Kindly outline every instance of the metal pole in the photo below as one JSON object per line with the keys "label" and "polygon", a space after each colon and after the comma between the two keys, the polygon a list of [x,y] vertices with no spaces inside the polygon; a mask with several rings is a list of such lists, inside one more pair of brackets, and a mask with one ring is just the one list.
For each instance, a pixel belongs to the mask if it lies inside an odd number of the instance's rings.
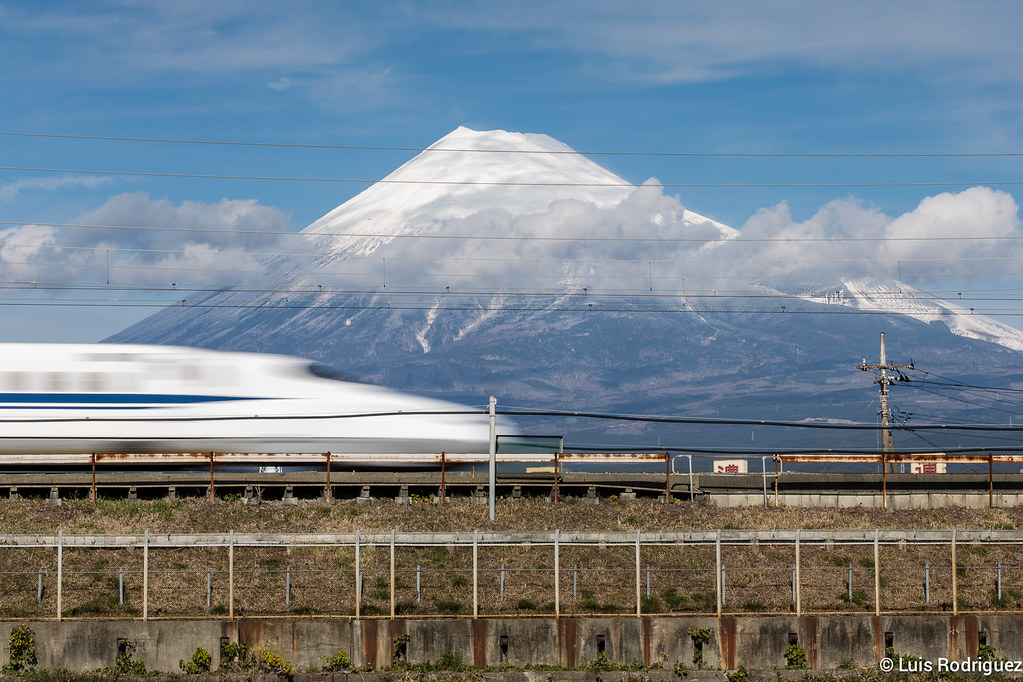
{"label": "metal pole", "polygon": [[929,563],[925,561],[925,603],[930,604],[930,572]]}
{"label": "metal pole", "polygon": [[640,531],[637,529],[635,544],[635,586],[636,608],[636,616],[641,617],[641,556]]}
{"label": "metal pole", "polygon": [[666,477],[665,486],[665,505],[671,504],[670,466],[671,457],[670,456],[670,452],[665,452],[665,473]]}
{"label": "metal pole", "polygon": [[554,505],[557,506],[558,504],[558,495],[559,453],[555,451],[554,456]]}
{"label": "metal pole", "polygon": [[690,501],[693,502],[694,500],[694,483],[693,470],[692,455],[688,453],[687,457],[688,463],[688,468],[689,490]]}
{"label": "metal pole", "polygon": [[648,599],[650,597],[651,587],[651,572],[650,565],[648,564],[646,565],[645,586],[645,594]]}
{"label": "metal pole", "polygon": [[727,591],[725,574],[726,568],[722,562],[720,574],[721,588],[721,602],[723,606],[726,604]]}
{"label": "metal pole", "polygon": [[763,492],[763,499],[765,508],[768,507],[767,477],[766,462],[767,456],[761,457],[762,461],[762,470]]}
{"label": "metal pole", "polygon": [[875,597],[875,615],[879,616],[881,611],[880,604],[880,577],[879,573],[880,569],[879,562],[879,529],[875,529],[874,546],[874,575]]}
{"label": "metal pole", "polygon": [[417,564],[416,569],[416,589],[417,603],[421,602],[421,570],[420,565]]}
{"label": "metal pole", "polygon": [[560,532],[557,528],[554,537],[554,583],[555,605],[555,618],[560,618]]}
{"label": "metal pole", "polygon": [[852,603],[853,593],[852,583],[853,577],[853,566],[851,562],[848,565],[848,573],[847,590],[847,594],[850,604]]}
{"label": "metal pole", "polygon": [[573,568],[573,601],[578,599],[577,593],[578,594],[577,590],[578,572],[578,564],[575,564]]}
{"label": "metal pole", "polygon": [[92,479],[91,492],[91,499],[93,508],[95,508],[97,500],[96,499],[96,453],[92,453],[91,458]]}
{"label": "metal pole", "polygon": [[214,453],[210,451],[209,455],[210,465],[210,503],[213,504],[215,503],[215,492],[214,469]]}
{"label": "metal pole", "polygon": [[997,564],[997,597],[1000,601],[1002,597],[1002,566],[999,561]]}
{"label": "metal pole", "polygon": [[956,548],[956,529],[952,529],[951,548],[952,578],[952,587],[953,615],[957,615],[958,611],[957,597],[958,593],[957,588],[957,571]]}
{"label": "metal pole", "polygon": [[291,583],[290,570],[290,566],[286,566],[285,601],[286,605],[290,605],[290,593]]}
{"label": "metal pole", "polygon": [[717,530],[715,545],[716,562],[715,579],[716,587],[716,605],[717,615],[720,617],[722,613],[722,605],[721,584],[720,580],[721,576],[721,531]]}
{"label": "metal pole", "polygon": [[331,504],[331,452],[328,451],[325,455],[326,463],[326,491],[325,498],[327,505]]}
{"label": "metal pole", "polygon": [[796,615],[801,617],[801,591],[800,568],[800,550],[801,546],[800,539],[800,530],[797,528],[795,543],[795,595]]}
{"label": "metal pole", "polygon": [[490,396],[489,401],[489,513],[489,518],[491,522],[495,521],[496,483],[497,466],[496,451],[497,447],[496,440],[496,400],[495,396]]}
{"label": "metal pole", "polygon": [[504,597],[505,579],[505,565],[501,563],[500,576],[500,587],[499,597],[502,601]]}
{"label": "metal pole", "polygon": [[395,607],[396,603],[395,596],[395,529],[392,528],[390,539],[389,585],[390,599],[390,618],[393,620],[395,616]]}
{"label": "metal pole", "polygon": [[229,539],[229,557],[228,574],[229,582],[228,599],[229,603],[228,607],[230,620],[234,620],[234,533],[231,529]]}
{"label": "metal pole", "polygon": [[63,556],[63,535],[62,530],[58,532],[57,573],[57,599],[56,597],[57,619],[58,622],[62,620],[62,580],[63,568],[62,564]]}
{"label": "metal pole", "polygon": [[144,538],[143,567],[143,620],[148,622],[148,588],[149,568],[148,564],[149,546],[149,531],[146,529]]}
{"label": "metal pole", "polygon": [[211,567],[207,566],[207,589],[206,587],[207,594],[207,608],[211,607],[212,580],[212,575]]}
{"label": "metal pole", "polygon": [[41,566],[38,573],[37,603],[37,605],[41,604],[42,599],[43,587],[43,570]]}
{"label": "metal pole", "polygon": [[123,566],[119,568],[119,605],[123,606],[124,600],[124,571]]}
{"label": "metal pole", "polygon": [[989,508],[994,508],[993,495],[993,455],[989,454],[988,456],[989,472]]}
{"label": "metal pole", "polygon": [[478,618],[478,530],[474,530],[473,539],[473,550],[472,554],[473,558],[473,618]]}
{"label": "metal pole", "polygon": [[355,540],[355,619],[359,619],[361,613],[362,577],[361,572],[360,535],[360,531],[356,529]]}
{"label": "metal pole", "polygon": [[445,506],[446,480],[446,456],[444,452],[441,452],[441,490],[440,503],[442,507]]}

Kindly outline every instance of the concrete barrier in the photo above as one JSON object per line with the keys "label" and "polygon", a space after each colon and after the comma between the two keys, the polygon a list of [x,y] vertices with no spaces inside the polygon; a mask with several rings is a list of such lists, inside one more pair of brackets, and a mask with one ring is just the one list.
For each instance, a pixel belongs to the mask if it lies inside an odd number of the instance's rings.
{"label": "concrete barrier", "polygon": [[[790,645],[804,652],[809,668],[875,667],[888,650],[930,661],[976,657],[981,644],[993,647],[998,657],[1023,661],[1023,641],[1015,635],[1023,626],[1023,614],[950,615],[946,614],[908,614],[904,615],[726,616],[548,618],[424,619],[336,619],[112,621],[28,622],[36,637],[38,668],[86,671],[112,666],[128,641],[148,670],[173,672],[200,647],[211,652],[216,667],[222,642],[242,642],[252,650],[270,650],[289,660],[297,671],[320,670],[325,659],[341,649],[349,653],[354,665],[379,670],[396,664],[434,662],[453,653],[467,665],[524,667],[530,664],[579,669],[600,656],[621,664],[660,665],[669,671],[679,660],[689,668],[728,669],[770,670],[785,668]],[[0,628],[6,644],[13,628],[22,623],[6,622]]]}

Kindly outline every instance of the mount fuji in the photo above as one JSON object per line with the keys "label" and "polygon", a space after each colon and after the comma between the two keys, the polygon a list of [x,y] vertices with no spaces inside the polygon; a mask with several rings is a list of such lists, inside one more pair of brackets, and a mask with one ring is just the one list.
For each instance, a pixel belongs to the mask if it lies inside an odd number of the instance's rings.
{"label": "mount fuji", "polygon": [[[873,422],[877,395],[870,374],[854,370],[863,360],[875,364],[880,333],[885,331],[890,361],[985,385],[1023,386],[1023,333],[892,278],[861,274],[830,276],[826,266],[804,268],[763,256],[775,246],[686,209],[654,180],[636,187],[548,136],[459,128],[371,187],[319,219],[282,246],[260,283],[225,286],[196,294],[108,338],[107,342],[172,344],[297,355],[331,363],[347,373],[385,386],[482,405],[494,394],[500,407],[817,422]],[[815,433],[578,420],[525,422],[530,430],[565,434],[576,446],[874,447],[876,435],[868,432]],[[977,410],[927,393],[902,393],[895,387],[892,401],[905,413],[971,418]],[[947,439],[905,444],[928,449],[972,442]]]}

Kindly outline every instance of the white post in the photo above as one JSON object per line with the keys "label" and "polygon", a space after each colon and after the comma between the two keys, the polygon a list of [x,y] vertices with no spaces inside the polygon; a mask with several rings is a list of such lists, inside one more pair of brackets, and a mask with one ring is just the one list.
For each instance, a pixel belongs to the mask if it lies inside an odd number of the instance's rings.
{"label": "white post", "polygon": [[718,529],[716,539],[716,568],[715,566],[716,599],[717,615],[720,617],[722,613],[721,584],[721,531]]}
{"label": "white post", "polygon": [[641,617],[641,557],[640,532],[638,529],[636,533],[635,552],[635,585],[636,607],[636,616]]}
{"label": "white post", "polygon": [[360,544],[360,532],[356,529],[355,540],[355,618],[360,619],[361,603],[361,577]]}
{"label": "white post", "polygon": [[875,528],[874,549],[874,571],[875,593],[875,615],[879,616],[881,611],[880,604],[880,577],[879,573],[880,569],[879,562],[879,530]]}
{"label": "white post", "polygon": [[496,475],[497,471],[496,452],[496,396],[490,396],[489,401],[489,518],[491,522],[495,521],[496,511],[495,505],[496,497]]}
{"label": "white post", "polygon": [[62,621],[62,567],[63,539],[62,530],[58,532],[57,559],[57,592],[56,596],[57,608],[57,620]]}
{"label": "white post", "polygon": [[478,530],[474,530],[473,541],[473,618],[478,618]]}
{"label": "white post", "polygon": [[228,597],[229,603],[228,607],[230,620],[234,620],[234,605],[233,601],[234,597],[234,536],[232,529],[229,536],[229,563],[228,570],[229,576],[229,592]]}
{"label": "white post", "polygon": [[954,527],[952,531],[951,546],[952,582],[952,599],[953,615],[957,615],[958,609],[957,598],[958,594],[957,585],[957,559],[956,552],[957,546],[956,530]]}
{"label": "white post", "polygon": [[147,529],[145,532],[143,552],[143,620],[148,622],[148,587],[149,569],[148,565],[149,545],[149,533]]}
{"label": "white post", "polygon": [[555,606],[555,618],[560,617],[560,545],[560,531],[556,528],[554,538],[554,584]]}
{"label": "white post", "polygon": [[796,529],[795,548],[795,599],[796,615],[801,616],[801,591],[800,568],[800,530]]}
{"label": "white post", "polygon": [[390,541],[390,617],[393,621],[395,617],[395,530],[392,529]]}

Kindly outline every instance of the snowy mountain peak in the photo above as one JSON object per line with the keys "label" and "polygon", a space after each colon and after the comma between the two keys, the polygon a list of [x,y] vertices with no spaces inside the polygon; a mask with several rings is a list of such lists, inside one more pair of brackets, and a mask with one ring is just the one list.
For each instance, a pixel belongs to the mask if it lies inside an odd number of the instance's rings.
{"label": "snowy mountain peak", "polygon": [[576,200],[600,207],[614,206],[629,196],[635,187],[547,135],[515,133],[499,130],[479,132],[460,126],[374,185],[307,227],[304,232],[315,238],[316,246],[330,261],[356,255],[367,255],[399,234],[431,234],[443,223],[487,211],[502,211],[515,216],[545,211],[556,201]]}

